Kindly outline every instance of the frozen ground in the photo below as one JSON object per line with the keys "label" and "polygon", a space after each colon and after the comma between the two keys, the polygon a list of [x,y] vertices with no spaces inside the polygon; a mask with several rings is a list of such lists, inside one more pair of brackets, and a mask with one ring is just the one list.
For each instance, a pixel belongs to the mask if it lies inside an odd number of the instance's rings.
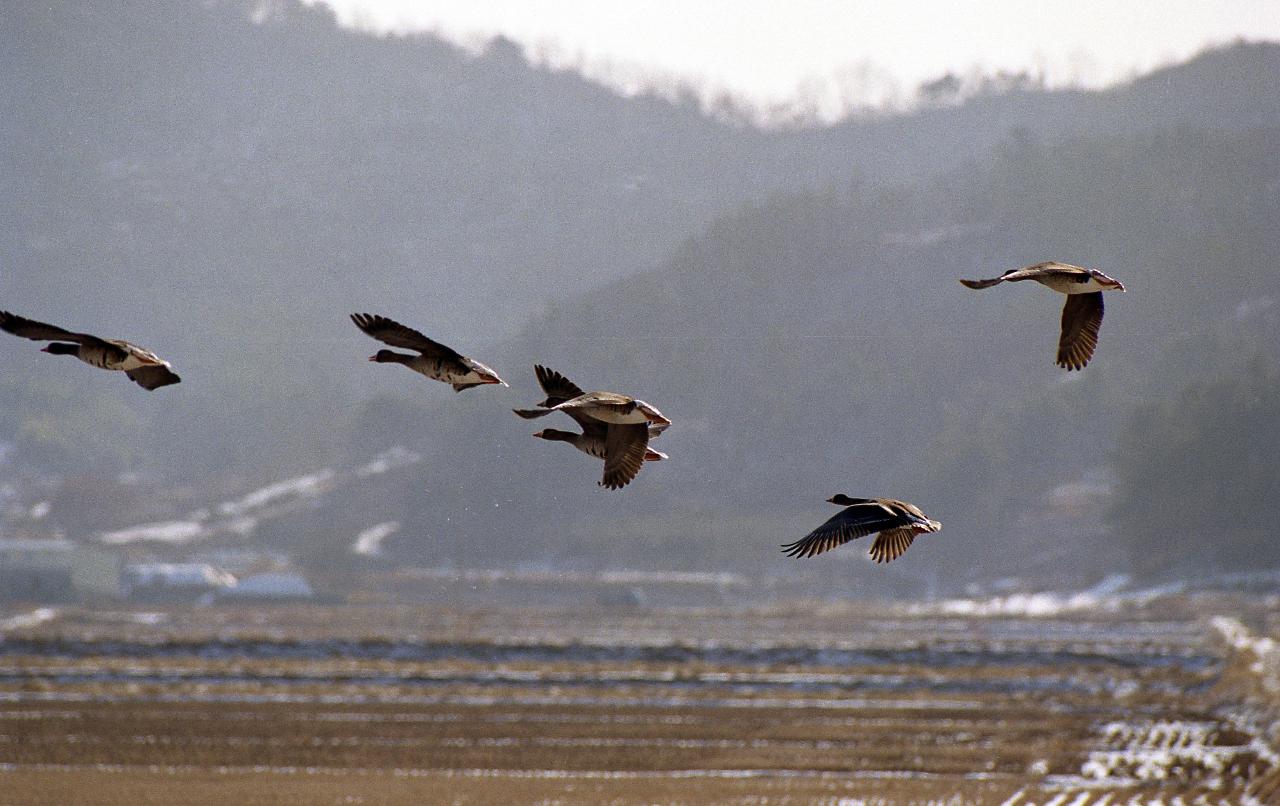
{"label": "frozen ground", "polygon": [[1090,607],[1077,600],[1062,608],[937,605],[803,604],[754,610],[357,608],[185,609],[158,612],[67,609],[0,613],[0,801],[25,802],[518,803],[999,803],[1077,806],[1130,803],[1272,803],[1280,794],[1272,670],[1277,602],[1263,597],[1177,596]]}

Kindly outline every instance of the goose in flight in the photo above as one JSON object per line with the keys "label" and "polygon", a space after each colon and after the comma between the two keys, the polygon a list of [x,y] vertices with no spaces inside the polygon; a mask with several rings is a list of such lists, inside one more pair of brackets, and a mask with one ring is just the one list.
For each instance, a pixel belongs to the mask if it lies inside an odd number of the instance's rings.
{"label": "goose in flight", "polygon": [[874,533],[878,533],[870,549],[870,556],[877,563],[888,562],[898,558],[911,544],[917,534],[939,532],[942,523],[929,519],[917,506],[898,500],[885,498],[865,499],[838,494],[826,500],[845,508],[800,540],[782,546],[783,552],[789,557],[811,557],[855,539]]}
{"label": "goose in flight", "polygon": [[599,484],[610,489],[620,489],[634,479],[644,462],[665,459],[666,455],[649,447],[649,440],[670,426],[670,420],[645,401],[610,392],[584,392],[561,374],[540,365],[535,365],[535,372],[547,398],[534,409],[516,409],[514,413],[526,419],[541,417],[554,411],[563,411],[584,429],[581,434],[548,428],[534,435],[543,439],[568,442],[587,454],[603,459],[605,463],[603,477]]}
{"label": "goose in flight", "polygon": [[381,349],[368,360],[383,363],[399,363],[431,379],[451,384],[455,392],[481,385],[490,384],[507,385],[491,368],[467,357],[413,329],[385,317],[363,313],[351,314],[353,323],[367,335],[389,345],[417,351],[418,356]]}
{"label": "goose in flight", "polygon": [[88,334],[71,332],[56,326],[32,320],[4,311],[0,311],[0,329],[27,339],[52,342],[40,351],[58,355],[71,355],[92,366],[108,370],[122,371],[133,381],[148,391],[180,382],[180,377],[172,371],[170,363],[148,350],[124,340],[102,338]]}
{"label": "goose in flight", "polygon": [[[582,429],[582,433],[547,428],[532,435],[549,441],[559,441],[569,443],[582,452],[599,459],[605,459],[607,424],[575,410],[566,411]],[[540,365],[535,365],[535,371],[539,384],[547,395],[546,399],[537,405],[542,408],[550,408],[584,394],[583,390],[560,373]],[[669,458],[666,454],[656,450],[651,445],[646,447],[644,461],[658,461]],[[650,442],[666,428],[651,423],[648,427]]]}
{"label": "goose in flight", "polygon": [[1080,370],[1088,364],[1097,345],[1100,326],[1104,315],[1103,291],[1114,290],[1125,291],[1124,284],[1100,271],[1057,262],[1045,262],[1020,269],[1010,270],[995,278],[980,280],[959,280],[964,286],[974,289],[984,289],[1006,281],[1012,282],[1033,280],[1067,296],[1061,319],[1061,331],[1056,360],[1057,365],[1068,370]]}

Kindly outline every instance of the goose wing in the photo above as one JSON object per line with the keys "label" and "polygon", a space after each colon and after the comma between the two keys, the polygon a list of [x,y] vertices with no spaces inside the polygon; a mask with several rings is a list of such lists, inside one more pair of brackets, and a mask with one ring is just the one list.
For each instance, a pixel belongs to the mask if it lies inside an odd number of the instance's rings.
{"label": "goose wing", "polygon": [[451,348],[427,337],[418,331],[383,316],[364,313],[351,314],[352,320],[356,326],[368,335],[388,345],[414,350],[428,357],[455,360],[465,364],[466,358]]}
{"label": "goose wing", "polygon": [[540,405],[549,408],[585,394],[583,390],[560,373],[541,365],[535,365],[535,374],[540,385],[547,396],[546,400]]}
{"label": "goose wing", "polygon": [[556,410],[552,408],[539,408],[537,409],[513,409],[513,412],[522,418],[527,419],[535,419],[549,414]]}
{"label": "goose wing", "polygon": [[145,389],[154,390],[167,385],[179,383],[181,379],[179,375],[173,372],[166,366],[162,364],[125,371],[126,375],[133,381]]}
{"label": "goose wing", "polygon": [[1068,295],[1062,312],[1060,341],[1058,347],[1056,364],[1069,370],[1079,370],[1086,366],[1096,349],[1100,327],[1104,314],[1103,292]]}
{"label": "goose wing", "polygon": [[[560,373],[541,365],[535,365],[535,373],[539,384],[548,397],[539,405],[545,408],[554,407],[585,394],[581,388]],[[577,422],[584,432],[604,436],[604,425],[600,421],[572,408],[561,409]]]}
{"label": "goose wing", "polygon": [[1089,270],[1073,265],[1050,261],[1007,271],[995,278],[979,280],[969,280],[961,279],[960,282],[967,287],[974,289],[985,289],[1006,281],[1013,282],[1028,280],[1055,274],[1088,274]]}
{"label": "goose wing", "polygon": [[56,341],[100,345],[104,347],[112,347],[110,343],[103,339],[89,334],[75,333],[53,325],[36,321],[4,311],[0,311],[0,329],[20,337],[40,341]]}
{"label": "goose wing", "polygon": [[816,529],[800,540],[782,546],[783,553],[791,557],[811,557],[858,538],[887,529],[892,529],[909,523],[910,519],[899,513],[895,513],[876,501],[851,505],[830,518]]}
{"label": "goose wing", "polygon": [[914,540],[915,530],[911,525],[885,530],[878,534],[870,549],[870,556],[877,563],[889,562],[901,556]]}
{"label": "goose wing", "polygon": [[648,428],[646,423],[625,425],[609,424],[606,431],[604,469],[601,485],[609,489],[620,489],[633,480],[640,470],[643,464],[648,441]]}

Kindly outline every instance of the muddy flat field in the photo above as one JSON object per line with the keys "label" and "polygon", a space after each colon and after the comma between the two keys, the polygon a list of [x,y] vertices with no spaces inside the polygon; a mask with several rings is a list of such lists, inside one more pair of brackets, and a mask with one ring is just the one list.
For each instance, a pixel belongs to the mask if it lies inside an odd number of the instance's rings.
{"label": "muddy flat field", "polygon": [[1280,803],[1280,759],[1276,754],[1277,658],[1265,636],[1278,628],[1275,598],[1218,596],[1068,608],[1036,615],[939,605],[806,604],[760,609],[465,610],[442,608],[181,608],[159,611],[60,608],[0,611],[0,802],[10,803],[835,804],[963,804]]}

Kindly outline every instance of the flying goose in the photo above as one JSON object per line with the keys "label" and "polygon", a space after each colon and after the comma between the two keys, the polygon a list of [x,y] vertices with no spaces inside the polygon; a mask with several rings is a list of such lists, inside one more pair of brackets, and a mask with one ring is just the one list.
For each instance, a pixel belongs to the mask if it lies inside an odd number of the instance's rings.
{"label": "flying goose", "polygon": [[[532,435],[550,441],[559,441],[569,443],[582,452],[599,459],[604,459],[608,425],[575,409],[565,410],[584,431],[579,433],[547,428]],[[583,390],[560,373],[541,365],[535,365],[535,371],[539,384],[548,396],[537,406],[548,409],[584,394]],[[658,461],[669,458],[666,454],[647,446],[644,461]],[[651,423],[648,427],[650,441],[666,428]]]}
{"label": "flying goose", "polygon": [[455,392],[481,385],[490,384],[507,385],[491,368],[460,354],[452,349],[429,338],[417,331],[385,317],[366,313],[357,313],[350,316],[356,326],[368,335],[387,344],[416,351],[420,355],[410,355],[380,348],[368,361],[383,363],[399,363],[429,378],[451,384]]}
{"label": "flying goose", "polygon": [[984,289],[1006,281],[1012,282],[1033,280],[1067,296],[1061,319],[1061,332],[1056,361],[1058,366],[1071,370],[1079,370],[1087,365],[1097,345],[1099,329],[1104,315],[1103,291],[1112,290],[1125,291],[1123,284],[1100,271],[1052,261],[1004,272],[1000,277],[982,280],[959,280],[964,286],[975,289]]}
{"label": "flying goose", "polygon": [[0,311],[0,329],[27,339],[52,342],[40,351],[58,355],[73,355],[83,362],[102,369],[122,371],[133,381],[148,391],[180,382],[180,377],[171,370],[171,364],[148,350],[124,340],[104,339],[88,334],[70,332],[59,327],[25,318],[5,311]]}
{"label": "flying goose", "polygon": [[899,500],[883,498],[865,499],[838,494],[826,500],[833,504],[846,507],[802,539],[782,546],[783,552],[790,557],[811,557],[855,539],[874,533],[879,533],[870,548],[870,557],[878,563],[888,562],[897,558],[909,547],[917,534],[941,531],[941,523],[930,519],[914,505]]}
{"label": "flying goose", "polygon": [[547,440],[568,442],[584,452],[604,460],[605,464],[601,486],[611,489],[620,489],[636,477],[644,461],[657,461],[667,456],[648,447],[648,441],[670,425],[671,421],[647,402],[611,392],[584,392],[562,375],[541,365],[535,365],[535,372],[541,385],[548,396],[536,409],[514,409],[516,414],[526,419],[541,417],[554,411],[562,411],[574,419],[583,429],[581,435],[549,428],[534,435]]}

